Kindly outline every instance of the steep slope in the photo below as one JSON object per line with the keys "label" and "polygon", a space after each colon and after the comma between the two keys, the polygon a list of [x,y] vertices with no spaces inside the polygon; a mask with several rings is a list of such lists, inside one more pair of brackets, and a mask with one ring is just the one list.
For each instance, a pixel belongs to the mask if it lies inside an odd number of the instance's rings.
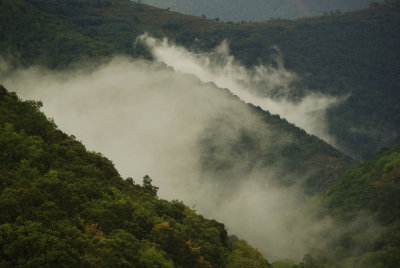
{"label": "steep slope", "polygon": [[400,218],[399,196],[400,164],[400,146],[398,145],[391,148],[382,148],[373,159],[368,159],[358,166],[347,171],[341,179],[328,191],[323,194],[329,208],[342,217],[346,218],[350,217],[362,209],[367,209],[376,212],[381,221],[390,224],[396,221]]}
{"label": "steep slope", "polygon": [[[400,58],[399,45],[400,5],[398,1],[390,1],[380,4],[376,4],[367,9],[346,13],[290,21],[274,20],[252,24],[234,25],[221,24],[217,27],[197,33],[187,32],[177,38],[178,42],[188,47],[195,45],[204,50],[208,50],[226,39],[230,45],[231,53],[244,64],[250,67],[257,66],[261,63],[276,65],[276,55],[282,55],[284,67],[299,75],[300,79],[292,84],[291,93],[294,99],[310,91],[346,98],[342,103],[328,110],[327,122],[330,133],[335,137],[338,148],[357,158],[372,156],[381,146],[389,146],[399,142],[400,136],[399,106],[400,100],[399,92]],[[268,92],[261,88],[258,94],[280,97],[279,92]]]}
{"label": "steep slope", "polygon": [[[156,35],[176,29],[172,25],[179,24],[178,32],[185,32],[206,27],[210,22],[203,19],[180,15],[129,2],[119,1],[105,1],[94,4],[88,1],[78,3],[68,0],[46,5],[44,0],[32,0],[24,1],[2,1],[3,21],[11,27],[2,27],[5,38],[1,45],[15,52],[10,55],[22,54],[20,58],[26,63],[41,62],[51,67],[65,67],[68,62],[76,62],[80,64],[82,59],[86,58],[90,59],[113,54],[112,53],[151,56],[141,45],[131,46],[138,34],[145,30],[151,31]],[[337,179],[350,160],[323,142],[288,124],[277,117],[250,107],[251,113],[262,119],[264,127],[273,129],[273,135],[283,137],[287,134],[290,138],[288,143],[280,144],[274,149],[268,149],[264,143],[269,144],[265,139],[270,139],[267,133],[243,133],[242,137],[235,137],[235,140],[228,140],[218,146],[231,148],[223,151],[232,151],[231,165],[222,157],[215,157],[216,148],[206,148],[214,143],[209,140],[222,135],[229,127],[228,122],[224,127],[214,128],[210,126],[211,130],[204,139],[204,169],[211,171],[216,170],[230,172],[232,163],[244,163],[243,171],[259,164],[264,168],[275,165],[277,161],[283,164],[283,174],[279,175],[284,183],[290,185],[302,181],[311,192],[321,190]],[[243,103],[236,101],[234,105],[242,109]],[[51,37],[50,32],[61,33]],[[14,13],[7,14],[6,10],[14,10]],[[73,36],[66,41],[65,36]],[[57,41],[58,35],[63,41]],[[14,22],[17,17],[22,19]],[[8,78],[7,72],[3,79]],[[58,45],[63,50],[57,50]],[[133,32],[129,29],[138,29]],[[247,155],[252,156],[246,160]]]}
{"label": "steep slope", "polygon": [[88,152],[80,142],[58,130],[53,122],[46,119],[45,115],[39,111],[40,102],[30,101],[21,102],[14,93],[10,93],[1,85],[0,90],[0,193],[0,267],[28,266],[33,267],[59,266],[70,267],[209,267],[235,267],[252,264],[258,267],[269,267],[268,263],[259,252],[248,246],[245,241],[229,240],[224,225],[214,220],[208,220],[178,201],[169,202],[157,198],[157,187],[151,184],[152,180],[148,176],[144,177],[142,186],[135,184],[132,179],[123,180],[110,161],[98,153]]}
{"label": "steep slope", "polygon": [[[375,4],[366,9],[358,11],[290,21],[282,20],[273,20],[252,24],[228,24],[216,23],[200,17],[187,16],[137,3],[125,1],[80,1],[66,0],[48,3],[44,0],[1,1],[1,38],[0,45],[2,56],[10,62],[14,61],[25,65],[35,63],[52,67],[63,68],[72,62],[80,62],[84,59],[99,60],[114,54],[128,54],[137,57],[151,58],[150,53],[139,43],[135,42],[137,36],[147,31],[155,36],[167,36],[190,48],[208,51],[221,43],[224,39],[228,40],[233,56],[248,67],[259,65],[259,63],[276,65],[277,48],[282,56],[284,66],[299,75],[299,79],[291,85],[291,95],[297,98],[311,91],[346,98],[341,104],[331,108],[328,112],[327,126],[331,135],[336,139],[336,145],[343,151],[357,158],[372,156],[381,146],[389,146],[399,141],[400,125],[398,116],[399,112],[399,49],[399,1],[387,1],[381,4]],[[271,94],[260,90],[260,95]]]}
{"label": "steep slope", "polygon": [[[332,187],[321,195],[321,200],[327,205],[327,209],[338,218],[345,222],[355,218],[362,211],[367,211],[374,214],[383,227],[383,231],[369,245],[365,245],[362,253],[358,258],[345,260],[343,263],[353,267],[398,267],[400,264],[400,249],[399,238],[400,216],[399,198],[400,194],[400,144],[390,148],[385,148],[379,151],[375,157],[367,160],[356,167],[348,170],[340,180]],[[349,247],[358,238],[350,232],[342,238],[336,249],[336,257],[343,260]]]}
{"label": "steep slope", "polygon": [[[323,250],[317,248],[304,255],[302,261],[297,264],[290,260],[286,259],[277,260],[272,263],[273,267],[309,268],[315,267],[332,268],[340,267],[349,268],[367,268],[380,267],[395,268],[400,266],[400,250],[399,237],[400,219],[399,206],[400,156],[400,145],[396,145],[391,148],[382,148],[375,157],[364,161],[357,166],[349,169],[336,184],[316,198],[313,202],[325,204],[325,211],[319,216],[333,215],[336,220],[335,227],[318,239],[330,241],[330,245]],[[362,229],[370,229],[370,234],[363,233]],[[315,213],[311,209],[307,213]]]}
{"label": "steep slope", "polygon": [[200,16],[203,15],[213,19],[216,18],[226,21],[252,21],[265,20],[271,18],[295,18],[309,16],[321,15],[325,12],[338,11],[338,10],[345,11],[351,9],[357,9],[366,7],[373,1],[367,0],[357,0],[349,1],[337,0],[333,1],[297,0],[286,0],[282,1],[270,0],[266,1],[258,0],[244,1],[222,0],[218,1],[172,0],[143,0],[141,1],[136,1],[162,8],[169,8],[178,12]]}
{"label": "steep slope", "polygon": [[[311,91],[340,95],[352,93],[352,97],[331,111],[331,126],[343,149],[357,156],[369,155],[382,144],[398,141],[398,82],[398,3],[393,1],[361,11],[293,21],[275,20],[256,24],[226,25],[125,1],[17,1],[1,1],[1,42],[1,48],[26,65],[40,63],[50,67],[65,68],[69,63],[121,54],[151,58],[150,52],[133,40],[142,32],[148,31],[157,36],[167,35],[194,49],[208,50],[227,37],[235,56],[248,66],[255,66],[258,62],[278,64],[269,57],[277,51],[270,46],[277,44],[282,52],[286,67],[307,78],[296,82],[290,95],[296,100]],[[98,154],[86,152],[81,143],[53,128],[54,124],[37,111],[40,103],[32,102],[19,103],[15,96],[2,89],[0,111],[2,160],[1,164],[2,208],[2,265],[15,266],[16,262],[38,267],[45,263],[57,264],[58,260],[83,267],[107,265],[107,260],[116,263],[157,264],[167,266],[178,263],[185,265],[229,264],[236,267],[243,261],[222,255],[254,256],[259,266],[268,264],[243,242],[229,247],[222,224],[204,219],[178,201],[170,203],[154,198],[156,190],[147,177],[141,187],[122,180],[111,163]],[[293,192],[285,192],[284,199],[263,199],[271,181],[286,186],[301,184],[301,189],[314,194],[335,186],[325,193],[328,206],[346,226],[360,209],[379,210],[383,224],[392,224],[371,248],[366,242],[356,253],[346,251],[356,245],[355,240],[364,242],[375,237],[343,235],[333,245],[332,254],[339,260],[349,261],[349,267],[375,265],[397,267],[397,208],[389,206],[397,196],[397,149],[380,153],[383,158],[351,171],[335,185],[350,161],[334,148],[279,118],[251,105],[246,105],[227,91],[186,76],[187,85],[179,90],[189,95],[195,92],[214,92],[231,105],[209,123],[196,143],[201,149],[201,186],[212,180],[214,193],[227,203],[237,196],[239,201],[231,204],[241,209],[240,217],[259,224],[265,232],[264,218],[278,218],[265,212],[264,206],[277,203],[280,210]],[[119,87],[100,82],[96,87],[112,95],[91,94],[91,98],[114,100]],[[329,258],[322,253],[315,258],[307,255],[300,267],[328,266]],[[249,187],[248,174],[262,170],[262,179],[244,195],[237,191],[226,192],[227,185],[234,190]],[[159,82],[154,75],[150,80],[162,88],[177,78],[174,72],[158,66],[165,79]],[[317,228],[315,223],[302,224],[302,212],[298,205],[290,226]],[[196,98],[174,98],[177,104],[190,106],[191,111],[208,105],[188,101]],[[13,76],[15,70],[2,67],[2,80]],[[263,208],[250,217],[248,204]],[[79,70],[71,73],[73,78],[92,73]],[[57,84],[47,85],[43,92],[57,91]],[[45,86],[47,79],[33,80],[33,76],[28,76],[28,83],[42,81]],[[43,72],[53,77],[60,75],[47,69]],[[147,72],[137,61],[134,66]],[[275,95],[260,90],[259,95]],[[60,93],[56,98],[58,106],[62,98]],[[144,106],[147,113],[157,111]],[[178,111],[179,118],[188,113]],[[280,239],[271,240],[275,247]],[[273,177],[264,176],[272,170]],[[164,118],[163,109],[158,118]],[[69,82],[62,76],[62,83]],[[289,242],[294,245],[293,236]]]}
{"label": "steep slope", "polygon": [[[40,28],[32,27],[33,23],[21,21],[17,29],[12,23],[18,16],[9,16],[5,13],[11,31],[2,30],[6,37],[1,44],[13,51],[15,56],[27,65],[37,62],[52,68],[65,69],[56,71],[35,66],[26,70],[17,68],[3,69],[2,80],[8,87],[24,94],[25,98],[44,99],[48,105],[56,108],[47,111],[59,124],[72,123],[68,129],[92,148],[110,154],[119,166],[125,165],[124,175],[137,177],[149,172],[163,189],[173,189],[159,192],[166,198],[177,196],[192,204],[197,204],[200,211],[206,215],[229,223],[229,227],[266,253],[281,256],[290,247],[290,255],[297,257],[304,254],[307,242],[290,243],[289,239],[281,239],[277,248],[276,235],[288,236],[288,231],[280,227],[292,223],[293,216],[288,217],[286,208],[296,214],[304,200],[332,185],[350,164],[351,160],[321,140],[290,124],[280,118],[251,105],[246,105],[227,90],[223,90],[210,83],[203,83],[193,76],[180,74],[166,67],[146,61],[108,60],[112,54],[127,54],[150,57],[150,53],[139,44],[124,48],[122,41],[133,42],[134,36],[143,30],[151,31],[155,35],[174,36],[181,32],[201,28],[213,23],[203,19],[186,16],[125,1],[105,2],[103,6],[84,1],[79,5],[68,5],[71,1],[50,2],[57,5],[43,5],[33,1],[5,1],[8,10],[16,10],[11,14],[29,18],[28,14],[38,14],[37,19],[42,22]],[[66,51],[55,51],[52,33],[41,30],[56,24],[66,32],[70,32],[82,37],[64,40]],[[119,24],[135,26],[133,15],[141,21],[150,20],[141,30],[131,34],[120,34]],[[306,233],[314,233],[306,215],[299,225],[291,228],[292,233],[306,229]],[[18,44],[26,33],[33,46]],[[47,46],[48,57],[40,57],[40,44]],[[175,22],[188,22],[180,27],[173,26]],[[18,53],[33,52],[33,53],[19,58]],[[140,168],[145,168],[140,174],[130,175]],[[45,18],[50,18],[59,24],[46,22]],[[151,18],[152,10],[161,16]],[[245,207],[259,207],[260,211]],[[42,41],[35,36],[47,37]],[[266,230],[267,224],[275,227]],[[170,194],[179,189],[178,195]]]}
{"label": "steep slope", "polygon": [[[259,267],[269,267],[267,263],[258,252],[248,247],[244,241],[228,240],[223,225],[215,221],[206,220],[180,202],[169,202],[156,198],[157,187],[153,186],[150,178],[145,177],[141,187],[130,179],[122,180],[110,161],[97,153],[87,152],[82,144],[58,130],[38,109],[42,103],[30,101],[21,102],[15,94],[8,93],[2,86],[0,96],[0,111],[1,184],[0,205],[2,209],[0,231],[0,256],[2,267],[14,267],[16,263],[33,267],[41,267],[46,264],[57,265],[65,264],[81,267],[124,265],[140,265],[144,267],[159,265],[166,267],[181,265],[185,267],[207,267],[210,263],[214,266],[240,267],[249,264]],[[347,259],[346,249],[351,246],[353,237],[351,233],[341,239],[334,252],[328,252],[350,267],[374,267],[378,265],[385,267],[398,267],[398,244],[396,239],[398,231],[398,209],[395,201],[398,196],[399,166],[399,145],[391,149],[384,149],[376,157],[347,172],[337,183],[322,195],[322,199],[335,214],[346,222],[364,208],[377,213],[381,222],[388,227],[371,245],[365,245],[366,254]],[[298,267],[338,267],[325,253],[319,253],[315,256],[307,255]]]}

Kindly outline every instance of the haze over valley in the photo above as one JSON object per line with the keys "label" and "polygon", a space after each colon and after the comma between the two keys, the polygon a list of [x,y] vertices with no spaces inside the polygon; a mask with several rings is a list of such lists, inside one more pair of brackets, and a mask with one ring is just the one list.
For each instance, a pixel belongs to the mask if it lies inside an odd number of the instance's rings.
{"label": "haze over valley", "polygon": [[[400,205],[398,201],[400,160],[398,114],[398,50],[399,36],[395,35],[400,7],[399,1],[389,1],[358,11],[301,20],[236,24],[216,23],[205,18],[192,17],[130,1],[104,0],[98,2],[65,0],[49,4],[44,0],[20,0],[1,2],[1,19],[7,27],[1,31],[0,95],[0,206],[5,212],[0,218],[0,266],[12,267],[19,263],[31,267],[66,264],[87,267],[293,267],[396,267],[400,263],[397,239]],[[22,238],[43,245],[20,244]],[[344,57],[358,51],[363,57]],[[362,44],[359,50],[348,44]]]}
{"label": "haze over valley", "polygon": [[[253,104],[260,104],[266,109],[269,99],[258,98],[239,84],[251,81],[243,66],[229,66],[245,73],[221,76],[229,72],[214,72],[203,65],[203,73],[216,74],[219,80],[201,81],[196,73],[189,75],[174,71],[163,63],[152,63],[144,61],[133,61],[126,58],[117,58],[93,70],[75,69],[67,72],[46,70],[39,67],[18,70],[3,79],[5,87],[17,89],[17,94],[26,99],[41,99],[44,103],[43,111],[62,129],[80,139],[87,147],[110,157],[123,177],[132,177],[137,181],[146,174],[152,177],[155,185],[160,187],[159,196],[170,200],[178,198],[207,216],[225,222],[232,232],[243,237],[273,258],[288,257],[300,260],[310,246],[319,241],[305,242],[305,237],[316,237],[321,232],[333,227],[330,218],[315,219],[311,216],[301,216],[296,212],[307,198],[302,183],[308,175],[280,171],[287,163],[277,155],[272,159],[256,159],[251,155],[268,154],[273,157],[273,153],[292,146],[295,139],[292,134],[280,132],[272,125],[267,124],[245,104],[225,90],[216,86],[222,81],[235,86],[232,90],[241,98]],[[315,120],[315,108],[322,120],[323,108],[314,105],[326,101],[322,95],[321,100],[315,97],[296,105],[288,101],[280,101],[280,109],[292,111],[298,106],[295,124],[310,122],[310,130],[323,129],[324,121]],[[285,72],[269,68],[269,74],[262,75],[265,80],[275,79],[275,85],[287,87],[285,79],[280,79],[276,72]],[[179,62],[186,62],[191,57],[177,56],[172,57]],[[283,187],[280,177],[284,177],[290,187]],[[236,146],[243,146],[238,153],[232,153]],[[217,148],[216,152],[209,152],[207,146]],[[296,218],[297,225],[291,226],[292,218]],[[292,235],[303,237],[292,241]],[[233,77],[242,77],[242,81],[236,81]],[[229,165],[224,168],[212,165]],[[221,163],[211,157],[221,158]],[[179,47],[168,47],[176,51]],[[154,47],[160,53],[161,47]],[[247,142],[255,143],[248,147]]]}

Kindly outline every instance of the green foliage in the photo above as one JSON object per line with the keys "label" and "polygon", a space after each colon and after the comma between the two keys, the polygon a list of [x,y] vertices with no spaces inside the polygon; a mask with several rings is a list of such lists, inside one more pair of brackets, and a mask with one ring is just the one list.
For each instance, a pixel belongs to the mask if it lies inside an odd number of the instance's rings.
{"label": "green foliage", "polygon": [[[287,186],[295,184],[302,185],[307,193],[314,194],[329,188],[341,175],[348,166],[351,160],[324,142],[289,123],[277,115],[272,115],[257,107],[248,105],[249,112],[262,123],[254,127],[258,131],[244,127],[238,130],[232,130],[232,122],[225,118],[219,118],[205,130],[200,141],[202,167],[204,172],[212,174],[211,178],[217,178],[214,182],[218,182],[227,190],[238,182],[238,186],[243,178],[254,170],[273,169],[276,173],[274,177],[278,183]],[[233,98],[230,94],[226,98]],[[227,137],[222,140],[218,137]],[[272,145],[270,141],[275,141]],[[233,113],[235,111],[226,111]]]}
{"label": "green foliage", "polygon": [[239,240],[234,242],[233,243],[233,251],[229,260],[228,267],[237,268],[245,267],[254,268],[267,268],[272,266],[263,258],[261,253],[256,250],[252,248],[243,240]]}
{"label": "green foliage", "polygon": [[[399,142],[400,124],[400,99],[399,90],[400,54],[398,48],[400,44],[399,32],[400,28],[400,6],[398,1],[390,1],[359,11],[320,17],[292,20],[273,20],[257,23],[236,25],[228,24],[220,24],[212,28],[210,27],[196,33],[186,32],[179,33],[176,37],[177,42],[188,47],[194,46],[198,49],[208,51],[226,39],[230,45],[230,52],[243,64],[249,67],[257,66],[261,63],[274,65],[278,48],[286,68],[300,75],[302,79],[293,83],[291,97],[298,98],[310,92],[316,92],[345,98],[342,102],[327,111],[327,127],[341,150],[357,158],[372,157],[378,149],[384,146],[391,146]],[[269,92],[259,92],[264,95]]]}
{"label": "green foliage", "polygon": [[127,54],[139,57],[151,58],[149,52],[142,46],[135,42],[139,35],[147,32],[159,37],[163,32],[173,36],[176,32],[184,30],[203,27],[212,23],[202,19],[195,19],[189,16],[178,16],[173,13],[128,1],[116,0],[85,0],[81,1],[73,0],[60,0],[56,1],[42,0],[5,0],[0,3],[0,22],[2,26],[0,30],[0,48],[2,52],[0,56],[16,61],[25,65],[40,64],[53,68],[64,68],[76,62],[81,63],[82,59],[101,60],[115,54]]}
{"label": "green foliage", "polygon": [[151,195],[155,197],[156,196],[157,196],[158,187],[152,185],[152,179],[147,175],[143,177],[143,181],[142,185],[143,189]]}
{"label": "green foliage", "polygon": [[[399,65],[400,59],[399,48],[399,1],[386,1],[363,10],[341,14],[337,12],[327,16],[293,20],[271,20],[264,22],[249,24],[215,23],[200,17],[187,16],[129,1],[89,1],[61,0],[57,1],[37,0],[3,0],[0,5],[0,50],[6,59],[27,65],[38,63],[54,68],[64,68],[75,62],[82,62],[83,58],[98,62],[116,54],[126,54],[138,57],[152,58],[150,54],[142,45],[135,42],[137,36],[146,32],[158,37],[167,36],[187,47],[204,50],[212,49],[224,39],[229,41],[233,55],[246,66],[251,67],[260,63],[275,65],[276,46],[283,56],[286,68],[299,74],[303,79],[293,84],[294,91],[290,95],[297,99],[310,91],[346,98],[343,102],[329,109],[327,113],[327,128],[341,150],[356,158],[372,157],[379,148],[392,145],[399,142],[400,124]],[[315,1],[310,0],[306,2],[314,5]]]}
{"label": "green foliage", "polygon": [[56,228],[50,229],[38,222],[25,221],[17,224],[4,224],[0,225],[0,245],[2,245],[1,255],[3,263],[12,266],[17,264],[21,267],[70,267],[78,264],[79,250],[83,248],[86,244],[79,237],[79,231],[72,227],[62,226]]}
{"label": "green foliage", "polygon": [[[139,34],[148,31],[156,35],[163,33],[172,36],[176,36],[178,40],[188,39],[187,46],[193,40],[198,29],[208,26],[203,19],[190,17],[148,7],[131,2],[118,1],[94,7],[92,1],[79,1],[80,5],[71,0],[50,1],[40,0],[19,0],[15,1],[5,1],[3,7],[15,10],[15,15],[35,18],[41,26],[33,29],[32,24],[24,20],[18,21],[23,27],[18,30],[18,35],[15,39],[11,38],[14,16],[3,10],[8,19],[4,22],[10,24],[10,32],[3,28],[5,39],[1,44],[13,47],[16,56],[21,51],[33,51],[32,56],[19,57],[27,64],[40,59],[35,51],[48,44],[47,55],[43,60],[43,64],[63,68],[70,62],[87,57],[98,59],[98,55],[105,56],[115,53],[121,53],[147,57],[148,53],[138,44],[132,45]],[[216,138],[228,129],[220,126],[210,128],[201,142],[204,171],[219,174],[221,183],[226,183],[225,178],[232,177],[232,181],[237,181],[254,167],[269,169],[278,162],[282,164],[281,172],[276,176],[282,184],[289,185],[300,182],[311,194],[325,189],[337,180],[348,164],[349,159],[318,139],[289,124],[277,116],[272,115],[252,106],[248,106],[249,110],[264,122],[263,127],[268,128],[263,134],[246,131],[236,140],[228,141],[224,144],[216,143]],[[33,33],[31,37],[44,36],[37,42],[31,39],[32,46],[19,46],[21,38],[25,38],[25,29]],[[286,133],[291,142],[282,147],[279,143],[273,148],[266,148],[265,140],[280,140]],[[235,166],[237,162],[243,164],[243,173],[237,173],[235,178],[229,174],[230,167]],[[54,144],[53,155],[46,154],[47,159],[57,158],[56,154],[66,149]],[[151,195],[155,195],[157,189],[151,185],[145,187]],[[54,131],[45,131],[47,126],[41,126],[42,132],[40,137]],[[229,154],[225,156],[220,155],[221,147]],[[90,170],[92,166],[86,166],[78,171]],[[80,153],[79,144],[75,144],[78,154]],[[60,49],[53,50],[58,43]],[[212,40],[211,35],[211,31],[207,38]],[[236,99],[239,106],[243,104]],[[57,42],[53,38],[61,38]],[[198,43],[204,42],[200,38]],[[139,12],[138,7],[143,7]],[[156,14],[158,19],[153,19]],[[230,93],[226,97],[232,97]],[[239,34],[247,35],[243,32]]]}
{"label": "green foliage", "polygon": [[160,248],[156,245],[148,241],[144,241],[144,246],[139,252],[140,257],[139,258],[140,263],[145,267],[156,267],[169,268],[174,267],[173,263]]}
{"label": "green foliage", "polygon": [[[295,265],[293,265],[293,268],[337,268],[341,267],[335,259],[326,252],[322,250],[312,250],[312,254],[305,254],[302,260],[299,264]],[[343,260],[338,260],[341,261]]]}
{"label": "green foliage", "polygon": [[[377,235],[367,236],[358,232],[358,230],[348,231],[332,244],[332,253],[340,264],[345,267],[399,267],[400,263],[400,242],[400,202],[399,198],[400,194],[400,144],[389,149],[385,148],[379,151],[375,158],[367,160],[355,167],[348,170],[336,184],[320,195],[320,200],[327,208],[326,213],[328,213],[344,224],[349,224],[352,220],[361,221],[364,225],[357,228],[361,229],[369,225],[364,216],[373,214],[377,223],[373,224],[384,230]],[[304,265],[308,264],[312,266],[300,266],[298,267],[311,267],[318,262],[318,258],[310,255],[307,261],[303,261]],[[359,217],[362,211],[364,217]]]}
{"label": "green foliage", "polygon": [[329,190],[325,194],[325,200],[328,206],[342,216],[347,217],[353,215],[362,209],[368,209],[377,213],[382,221],[386,223],[391,223],[400,218],[400,144],[390,149],[382,149],[375,158],[364,162],[360,165],[347,171],[341,179]]}
{"label": "green foliage", "polygon": [[[63,133],[39,111],[40,102],[22,101],[13,93],[9,93],[4,87],[0,87],[0,267],[212,267],[225,267],[231,257],[232,251],[228,244],[227,232],[224,225],[214,220],[208,220],[178,201],[170,202],[156,198],[158,187],[152,185],[150,177],[144,176],[143,187],[121,178],[111,162],[99,154],[87,151],[81,143]],[[268,262],[260,255],[251,254],[252,248],[247,245],[247,261]]]}
{"label": "green foliage", "polygon": [[[306,78],[298,83],[293,97],[299,97],[311,91],[340,96],[350,95],[344,102],[328,111],[328,121],[330,130],[344,150],[356,156],[372,155],[378,147],[399,141],[399,29],[399,3],[395,1],[375,5],[362,11],[293,21],[277,20],[254,24],[215,24],[205,19],[189,17],[127,1],[86,1],[5,0],[0,2],[0,49],[26,64],[41,63],[51,67],[65,67],[72,62],[88,58],[105,57],[114,53],[145,57],[150,57],[143,47],[134,44],[135,38],[146,30],[156,36],[167,35],[188,47],[209,50],[226,38],[230,41],[232,54],[249,68],[259,63],[274,64],[275,44],[282,52],[286,67]],[[121,179],[111,162],[98,153],[88,152],[81,143],[63,133],[39,111],[41,103],[32,101],[21,102],[16,95],[0,87],[0,241],[0,266],[13,267],[18,265],[31,267],[60,266],[59,259],[68,266],[90,267],[142,265],[179,266],[186,267],[223,266],[230,262],[234,265],[257,263],[259,255],[241,243],[234,247],[229,243],[224,225],[203,218],[179,202],[169,202],[156,198],[157,188],[151,184],[151,179],[147,177],[142,187]],[[294,138],[294,142],[269,153],[260,146],[262,141],[246,131],[229,147],[229,153],[235,161],[218,158],[218,144],[213,144],[212,139],[223,127],[204,136],[204,169],[221,172],[234,163],[245,163],[249,171],[256,163],[268,168],[278,159],[283,159],[284,170],[305,178],[305,183],[310,191],[317,192],[334,185],[323,197],[328,207],[339,218],[346,220],[353,218],[358,211],[365,209],[376,212],[387,229],[368,249],[365,255],[343,261],[354,267],[399,267],[398,253],[399,185],[399,147],[381,151],[376,159],[370,160],[351,170],[335,185],[339,175],[347,166],[348,160],[332,148],[283,121],[256,108],[249,107],[269,125],[277,128],[271,137],[276,138],[285,133]],[[301,265],[328,267],[333,264],[322,255],[307,255]],[[345,256],[346,244],[351,244],[352,237],[344,237],[342,246],[336,248],[334,255]],[[240,258],[232,257],[235,251]]]}

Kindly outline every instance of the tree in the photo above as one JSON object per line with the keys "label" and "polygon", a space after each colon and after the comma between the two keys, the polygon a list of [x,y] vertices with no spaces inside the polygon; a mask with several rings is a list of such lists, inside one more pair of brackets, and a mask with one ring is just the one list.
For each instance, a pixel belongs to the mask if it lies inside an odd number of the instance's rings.
{"label": "tree", "polygon": [[155,186],[152,185],[152,179],[147,175],[146,174],[143,178],[142,186],[146,192],[150,194],[155,197],[157,196],[157,192],[159,188]]}

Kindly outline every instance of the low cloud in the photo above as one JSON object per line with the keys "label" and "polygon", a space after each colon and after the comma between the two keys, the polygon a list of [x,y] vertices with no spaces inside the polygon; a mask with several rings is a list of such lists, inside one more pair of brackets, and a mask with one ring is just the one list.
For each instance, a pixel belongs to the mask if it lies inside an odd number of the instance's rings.
{"label": "low cloud", "polygon": [[[216,86],[228,88],[229,84],[219,84],[218,79],[209,84],[197,74],[185,74],[176,67],[170,68],[165,64],[116,57],[111,62],[89,69],[82,68],[66,71],[54,71],[33,67],[12,72],[1,78],[2,82],[9,90],[16,91],[22,98],[42,100],[44,104],[43,110],[66,133],[74,135],[86,145],[89,150],[99,151],[112,160],[123,177],[133,177],[139,184],[144,174],[149,174],[160,189],[160,198],[182,200],[206,216],[225,222],[231,234],[237,234],[257,247],[269,258],[289,257],[298,260],[312,247],[326,245],[329,241],[321,240],[319,235],[336,226],[330,218],[318,219],[303,213],[300,209],[307,198],[299,186],[284,187],[276,183],[276,172],[280,167],[279,161],[266,169],[255,165],[250,169],[230,158],[229,146],[238,142],[245,133],[258,138],[256,148],[265,151],[271,151],[292,141],[290,136],[277,133],[252,113],[250,109],[226,91]],[[216,155],[228,163],[224,175],[204,170],[204,144],[209,145]],[[186,50],[164,44],[178,63],[187,61]],[[313,105],[312,98],[307,98],[297,104],[288,104],[286,115],[291,113],[289,107],[300,107]],[[207,74],[219,72],[211,71],[193,61],[194,66]],[[243,88],[238,86],[232,91],[247,102],[253,103],[239,94]],[[292,75],[288,73],[275,76],[290,80]],[[233,86],[237,85],[235,80],[228,80]],[[301,120],[302,111],[296,115]],[[260,100],[249,94],[249,98]],[[320,107],[326,107],[322,100]],[[242,80],[246,82],[246,74]]]}
{"label": "low cloud", "polygon": [[342,99],[335,97],[314,93],[311,93],[296,100],[290,97],[294,90],[292,84],[300,79],[298,75],[285,69],[281,57],[278,52],[275,58],[276,66],[260,65],[248,70],[230,55],[228,42],[224,41],[211,52],[203,53],[193,53],[168,41],[167,39],[159,40],[145,34],[139,37],[138,41],[147,45],[157,61],[165,63],[176,71],[181,73],[192,74],[199,78],[202,82],[214,82],[218,87],[226,88],[231,92],[239,97],[243,101],[259,107],[273,114],[277,114],[288,121],[334,146],[336,145],[335,140],[327,131],[325,119],[325,113],[327,109],[336,104],[340,103]]}

